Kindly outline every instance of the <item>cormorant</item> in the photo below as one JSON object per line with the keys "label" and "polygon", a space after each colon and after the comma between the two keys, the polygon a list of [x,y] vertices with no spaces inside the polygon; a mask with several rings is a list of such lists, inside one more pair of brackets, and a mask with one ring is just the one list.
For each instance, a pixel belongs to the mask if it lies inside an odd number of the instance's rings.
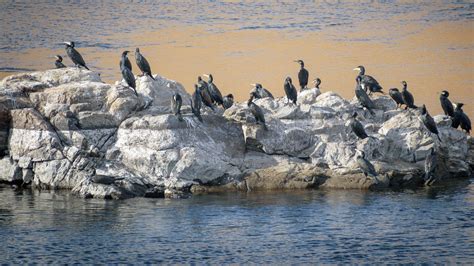
{"label": "cormorant", "polygon": [[397,106],[397,108],[401,107],[404,103],[402,95],[397,88],[392,88],[390,89],[389,90],[389,94],[392,99],[396,102]]}
{"label": "cormorant", "polygon": [[304,61],[302,60],[297,60],[293,61],[299,63],[301,67],[299,72],[298,75],[299,82],[300,86],[300,91],[304,90],[307,86],[309,77],[309,73],[304,67]]}
{"label": "cormorant", "polygon": [[142,75],[147,75],[153,79],[154,81],[155,79],[152,75],[150,66],[148,62],[145,57],[141,54],[139,48],[136,48],[135,55],[136,63],[139,68],[142,72]]}
{"label": "cormorant", "polygon": [[362,124],[357,119],[357,112],[354,112],[351,119],[350,120],[350,126],[352,130],[357,137],[361,139],[365,139],[365,138],[369,137],[366,132]]}
{"label": "cormorant", "polygon": [[132,70],[132,66],[130,61],[127,56],[127,53],[128,55],[129,51],[124,51],[122,54],[121,60],[120,61],[120,65],[123,65],[131,70]]}
{"label": "cormorant", "polygon": [[214,107],[213,102],[211,95],[209,91],[207,82],[203,80],[202,79],[199,75],[198,77],[198,82],[199,90],[201,97],[203,103],[214,111]]}
{"label": "cormorant", "polygon": [[263,88],[261,84],[257,83],[249,85],[254,86],[254,90],[253,88],[252,92],[255,92],[255,97],[256,99],[269,97],[270,98],[274,99],[273,95],[267,89]]}
{"label": "cormorant", "polygon": [[366,92],[362,89],[361,84],[361,79],[363,79],[359,76],[357,76],[356,80],[357,84],[355,90],[355,94],[360,103],[362,107],[364,107],[373,115],[375,114],[372,109],[375,109],[375,105],[371,99],[369,97]]}
{"label": "cormorant", "polygon": [[233,105],[234,101],[234,98],[232,94],[229,94],[223,97],[223,105],[224,109],[228,109],[229,108]]}
{"label": "cormorant", "polygon": [[171,100],[171,107],[173,114],[177,116],[179,121],[183,121],[183,119],[181,113],[182,99],[181,95],[177,92],[176,91]]}
{"label": "cormorant", "polygon": [[375,168],[372,163],[369,162],[365,157],[365,152],[363,151],[357,150],[358,154],[359,153],[356,158],[356,160],[360,169],[361,169],[365,176],[366,177],[370,176],[375,178],[375,180],[377,180],[376,175],[377,177],[377,171],[376,173]]}
{"label": "cormorant", "polygon": [[433,146],[429,151],[429,153],[425,160],[425,165],[424,163],[425,170],[425,174],[424,178],[425,182],[425,185],[430,185],[435,181],[434,178],[434,171],[437,165],[437,155]]}
{"label": "cormorant", "polygon": [[264,114],[262,110],[259,106],[252,102],[255,97],[255,92],[251,92],[250,95],[250,97],[247,103],[248,106],[251,112],[254,116],[256,120],[257,123],[262,124],[265,130],[268,130],[267,125],[266,127],[265,121]]}
{"label": "cormorant", "polygon": [[320,78],[315,78],[317,79],[313,80],[313,83],[315,83],[315,88],[319,90],[320,88],[319,87],[321,83],[321,82]]}
{"label": "cormorant", "polygon": [[121,177],[115,177],[103,175],[95,175],[90,178],[90,180],[91,182],[105,185],[111,185],[115,183],[115,181],[123,180],[125,178]]}
{"label": "cormorant", "polygon": [[213,83],[213,78],[212,74],[204,74],[202,75],[208,78],[208,89],[212,99],[217,105],[223,105],[223,98],[221,93],[217,86]]}
{"label": "cormorant", "polygon": [[75,43],[73,42],[64,42],[65,45],[66,43],[66,52],[68,56],[75,65],[76,67],[80,67],[81,66],[89,70],[89,69],[86,65],[85,61],[84,60],[80,54],[74,47],[75,47]]}
{"label": "cormorant", "polygon": [[405,105],[406,105],[405,110],[408,108],[416,109],[417,107],[418,106],[414,105],[414,98],[412,94],[407,90],[407,85],[406,81],[402,81],[403,89],[401,95],[402,93],[402,98]]}
{"label": "cormorant", "polygon": [[193,114],[197,117],[199,121],[203,122],[200,111],[202,105],[202,101],[201,96],[200,89],[196,83],[195,85],[195,90],[190,101],[191,109]]}
{"label": "cormorant", "polygon": [[454,113],[454,116],[452,122],[452,127],[457,128],[460,126],[464,130],[469,134],[470,134],[470,130],[472,129],[471,124],[471,122],[468,116],[463,112],[462,107],[465,104],[461,103],[457,103],[456,106]]}
{"label": "cormorant", "polygon": [[427,111],[426,107],[423,103],[422,110],[422,114],[420,119],[428,130],[432,133],[436,134],[440,142],[441,142],[441,140],[439,136],[439,132],[437,128],[437,126],[434,120]]}
{"label": "cormorant", "polygon": [[63,59],[60,55],[56,55],[55,58],[56,58],[55,65],[56,68],[66,68],[66,66],[62,63]]}
{"label": "cormorant", "polygon": [[353,69],[359,71],[359,75],[357,75],[361,77],[361,86],[367,93],[367,89],[369,91],[369,95],[373,92],[379,92],[383,94],[383,89],[376,79],[371,76],[367,75],[365,75],[365,70],[364,66],[359,66]]}
{"label": "cormorant", "polygon": [[284,86],[284,90],[288,99],[288,101],[292,101],[295,105],[297,101],[297,91],[293,84],[292,85],[292,81],[291,77],[287,77],[285,80]]}
{"label": "cormorant", "polygon": [[449,92],[445,90],[443,90],[440,95],[440,102],[443,110],[446,116],[454,117],[454,110],[453,105],[449,99],[448,100],[449,94]]}
{"label": "cormorant", "polygon": [[[135,94],[136,95],[138,96],[136,89],[136,84],[135,77],[131,70],[123,64],[120,64],[121,71],[123,79],[125,80],[128,86],[132,88]],[[128,53],[128,51],[124,51],[122,54],[122,59]]]}

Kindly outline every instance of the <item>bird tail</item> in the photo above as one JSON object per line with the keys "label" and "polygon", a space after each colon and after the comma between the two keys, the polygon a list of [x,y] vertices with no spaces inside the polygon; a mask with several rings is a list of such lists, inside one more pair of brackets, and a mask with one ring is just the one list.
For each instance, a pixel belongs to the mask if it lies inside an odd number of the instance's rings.
{"label": "bird tail", "polygon": [[153,80],[157,80],[151,75],[153,74],[149,73],[148,76],[152,78]]}
{"label": "bird tail", "polygon": [[438,138],[438,139],[441,143],[442,141],[440,137],[439,134],[436,134]]}
{"label": "bird tail", "polygon": [[90,70],[85,64],[84,67],[85,68],[88,70]]}

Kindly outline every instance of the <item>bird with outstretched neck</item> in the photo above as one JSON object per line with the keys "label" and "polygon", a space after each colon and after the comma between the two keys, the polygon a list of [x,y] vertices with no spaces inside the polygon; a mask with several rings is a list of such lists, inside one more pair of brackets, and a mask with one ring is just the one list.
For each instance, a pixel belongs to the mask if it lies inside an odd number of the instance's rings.
{"label": "bird with outstretched neck", "polygon": [[155,79],[152,75],[151,68],[148,62],[145,57],[141,54],[139,48],[136,48],[135,55],[136,63],[139,68],[142,72],[142,75],[146,75],[155,80]]}
{"label": "bird with outstretched neck", "polygon": [[353,69],[359,72],[358,76],[361,77],[361,86],[366,92],[369,91],[369,96],[373,93],[378,92],[384,94],[383,89],[376,79],[369,75],[365,75],[365,67],[361,65]]}

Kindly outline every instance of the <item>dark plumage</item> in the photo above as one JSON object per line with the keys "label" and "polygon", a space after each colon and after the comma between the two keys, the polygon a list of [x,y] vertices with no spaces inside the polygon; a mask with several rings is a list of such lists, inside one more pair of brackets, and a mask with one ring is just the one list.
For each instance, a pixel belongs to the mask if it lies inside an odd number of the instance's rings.
{"label": "dark plumage", "polygon": [[397,88],[392,88],[390,89],[389,90],[389,94],[392,99],[396,102],[397,106],[397,108],[404,104],[403,98],[402,95]]}
{"label": "dark plumage", "polygon": [[434,120],[427,111],[426,107],[423,103],[422,110],[422,114],[420,118],[420,119],[424,125],[431,133],[436,134],[440,142],[441,142],[441,140],[439,136],[439,132],[437,128],[437,126]]}
{"label": "dark plumage", "polygon": [[321,89],[319,87],[321,83],[321,79],[319,78],[317,78],[312,82],[315,83],[315,88],[317,89]]}
{"label": "dark plumage", "polygon": [[383,94],[383,89],[376,79],[371,76],[367,75],[365,75],[365,70],[364,66],[359,66],[354,69],[355,70],[359,71],[359,75],[357,75],[361,77],[361,87],[367,92],[368,90],[370,95],[373,92],[378,92]]}
{"label": "dark plumage", "polygon": [[406,105],[405,109],[409,108],[416,109],[417,107],[418,106],[414,105],[414,98],[412,94],[407,90],[407,85],[406,81],[402,81],[403,89],[401,95],[402,93],[402,98],[405,105]]}
{"label": "dark plumage", "polygon": [[462,107],[465,104],[461,103],[457,103],[456,106],[454,113],[454,116],[452,120],[452,127],[457,128],[460,126],[464,130],[469,134],[470,134],[470,130],[472,129],[471,124],[471,122],[468,116],[463,112]]}
{"label": "dark plumage", "polygon": [[255,93],[252,92],[250,95],[251,95],[250,99],[248,100],[247,104],[251,112],[254,116],[257,122],[257,123],[262,124],[265,130],[268,130],[267,125],[266,127],[265,121],[264,114],[261,108],[253,102],[254,96],[255,98]]}
{"label": "dark plumage", "polygon": [[448,100],[449,94],[449,92],[445,90],[443,90],[440,95],[440,102],[443,110],[446,116],[454,117],[454,109],[453,105],[449,99]]}
{"label": "dark plumage", "polygon": [[297,101],[297,91],[293,84],[292,83],[292,79],[289,77],[288,76],[285,80],[284,86],[284,90],[289,101],[292,101],[295,105]]}
{"label": "dark plumage", "polygon": [[272,94],[260,84],[258,83],[254,84],[249,84],[255,88],[251,91],[256,93],[254,95],[256,99],[263,98],[264,98],[268,97],[273,99],[274,98]]}
{"label": "dark plumage", "polygon": [[[136,84],[135,77],[130,69],[123,64],[120,64],[120,67],[123,79],[125,80],[128,86],[132,88],[136,96],[137,94],[138,96],[136,89]],[[122,54],[122,58],[126,55],[128,51],[124,51]]]}
{"label": "dark plumage", "polygon": [[206,81],[202,80],[202,79],[199,75],[198,80],[199,91],[201,96],[201,98],[203,103],[214,111],[214,107],[212,98],[208,88],[208,85]]}
{"label": "dark plumage", "polygon": [[307,86],[309,78],[309,73],[304,67],[304,61],[302,60],[295,60],[295,62],[299,63],[301,67],[298,74],[298,78],[300,87],[300,91],[304,90]]}
{"label": "dark plumage", "polygon": [[66,68],[66,66],[62,63],[63,59],[60,55],[56,55],[55,58],[56,58],[55,63],[55,67],[58,68]]}
{"label": "dark plumage", "polygon": [[155,79],[152,75],[151,69],[149,64],[145,57],[141,54],[139,48],[136,48],[135,55],[136,63],[139,68],[142,71],[142,75],[147,75],[153,79],[154,81]]}
{"label": "dark plumage", "polygon": [[361,139],[364,139],[368,137],[368,136],[362,124],[357,119],[357,112],[354,112],[351,119],[350,120],[350,126],[352,130],[357,137]]}
{"label": "dark plumage", "polygon": [[218,105],[223,105],[223,98],[221,93],[217,86],[213,83],[213,78],[212,74],[202,74],[207,77],[208,77],[208,89],[211,97],[213,101],[214,102]]}
{"label": "dark plumage", "polygon": [[369,162],[365,157],[365,153],[362,151],[358,151],[359,153],[359,155],[357,155],[356,160],[359,167],[367,178],[369,176],[376,178],[377,174],[377,173],[375,170],[375,168],[372,163]]}
{"label": "dark plumage", "polygon": [[200,111],[202,105],[202,101],[201,96],[200,89],[196,83],[195,85],[195,90],[190,101],[191,109],[193,114],[197,117],[199,121],[203,122]]}
{"label": "dark plumage", "polygon": [[75,43],[73,42],[65,42],[66,46],[66,52],[68,56],[75,65],[77,67],[81,67],[81,66],[89,70],[89,69],[86,65],[85,61],[84,60],[80,54],[74,47],[75,47]]}
{"label": "dark plumage", "polygon": [[223,105],[224,109],[228,109],[228,108],[232,107],[232,106],[234,102],[234,98],[232,94],[229,94],[223,97]]}
{"label": "dark plumage", "polygon": [[125,179],[122,177],[115,177],[103,175],[93,175],[90,180],[91,182],[106,185],[111,185],[115,183],[117,181]]}
{"label": "dark plumage", "polygon": [[360,84],[361,80],[361,78],[359,75],[356,79],[357,84],[355,90],[355,94],[358,100],[362,107],[364,107],[373,115],[375,114],[372,109],[375,109],[375,105],[372,100],[371,100],[367,94],[362,88]]}
{"label": "dark plumage", "polygon": [[181,95],[177,92],[176,91],[171,100],[171,107],[173,114],[177,116],[179,121],[183,121],[183,119],[181,113],[182,99]]}
{"label": "dark plumage", "polygon": [[426,157],[424,166],[425,170],[425,177],[424,175],[425,184],[428,185],[432,184],[434,181],[434,172],[436,168],[437,164],[437,155],[433,146],[429,151],[428,156]]}
{"label": "dark plumage", "polygon": [[120,62],[120,66],[122,66],[122,65],[130,69],[131,70],[132,70],[132,66],[130,61],[127,56],[127,53],[128,55],[129,51],[124,51],[122,54],[122,56]]}

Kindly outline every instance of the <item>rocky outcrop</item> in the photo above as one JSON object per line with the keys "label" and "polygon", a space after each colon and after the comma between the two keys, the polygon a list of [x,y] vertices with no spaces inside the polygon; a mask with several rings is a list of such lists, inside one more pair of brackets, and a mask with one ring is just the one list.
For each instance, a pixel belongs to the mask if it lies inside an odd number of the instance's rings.
{"label": "rocky outcrop", "polygon": [[[219,108],[214,112],[206,108],[202,109],[204,123],[199,122],[191,113],[188,105],[190,97],[179,83],[156,75],[156,81],[148,77],[137,77],[137,96],[120,81],[112,85],[103,83],[96,72],[67,68],[9,76],[0,82],[0,180],[4,182],[19,182],[43,189],[70,189],[79,196],[116,199],[139,196],[156,197],[168,196],[172,197],[183,196],[183,192],[201,193],[238,190],[300,189],[321,187],[371,189],[422,185],[423,162],[430,148],[436,146],[439,162],[436,174],[440,180],[471,175],[474,164],[474,146],[472,138],[450,127],[450,119],[444,116],[435,116],[442,142],[435,141],[418,119],[419,111],[397,110],[391,99],[386,96],[374,96],[376,108],[374,116],[360,107],[355,99],[347,100],[332,92],[321,93],[317,88],[301,92],[297,105],[288,104],[286,98],[276,99],[264,98],[255,101],[264,111],[269,130],[265,131],[255,120],[244,103],[237,103],[225,112]],[[355,149],[364,150],[366,157],[374,164],[379,175],[377,179],[365,178],[355,163]],[[361,122],[372,137],[359,141],[348,127],[347,120],[354,111],[358,112]],[[170,99],[176,91],[183,97],[183,122],[170,113]]]}

